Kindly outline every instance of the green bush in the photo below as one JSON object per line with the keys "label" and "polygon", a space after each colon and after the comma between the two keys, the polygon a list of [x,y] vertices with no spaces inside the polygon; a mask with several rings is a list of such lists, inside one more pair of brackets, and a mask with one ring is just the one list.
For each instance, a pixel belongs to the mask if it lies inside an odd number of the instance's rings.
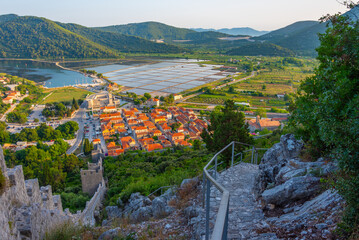
{"label": "green bush", "polygon": [[6,183],[6,179],[1,169],[0,170],[0,195],[4,193],[6,189],[7,184]]}

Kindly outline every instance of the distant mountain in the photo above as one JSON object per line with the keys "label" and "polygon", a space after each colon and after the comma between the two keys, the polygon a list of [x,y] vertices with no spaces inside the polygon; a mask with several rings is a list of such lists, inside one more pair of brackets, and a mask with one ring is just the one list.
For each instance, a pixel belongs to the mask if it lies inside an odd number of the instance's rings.
{"label": "distant mountain", "polygon": [[[295,52],[300,55],[315,56],[317,54],[315,50],[320,44],[318,34],[322,34],[326,31],[327,25],[326,23],[321,23],[317,21],[300,21],[285,27],[256,38],[251,39],[262,42],[269,42],[289,49]],[[359,21],[359,6],[356,7],[347,12],[342,15],[347,16],[353,21]]]}
{"label": "distant mountain", "polygon": [[227,34],[232,35],[243,35],[250,36],[254,37],[263,35],[267,33],[269,33],[269,31],[259,31],[252,28],[247,27],[244,27],[240,28],[229,28],[231,29],[226,28],[218,29],[219,30],[212,29],[194,28],[191,29],[194,30],[198,32],[211,31],[213,31]]}
{"label": "distant mountain", "polygon": [[187,51],[183,49],[176,46],[163,43],[157,43],[141,38],[133,36],[129,36],[117,33],[102,31],[97,29],[89,28],[80,25],[74,24],[69,24],[57,23],[62,27],[70,31],[80,35],[94,42],[115,50],[126,53],[128,52],[135,53],[177,53]]}
{"label": "distant mountain", "polygon": [[190,29],[173,27],[162,23],[156,22],[145,22],[141,23],[134,23],[123,25],[118,25],[102,27],[95,28],[104,31],[119,33],[127,35],[141,37],[150,40],[159,40],[161,39],[167,42],[171,42],[174,40],[203,40],[207,39],[216,38],[226,37],[229,35],[225,34],[216,32],[202,32],[200,33]]}
{"label": "distant mountain", "polygon": [[116,33],[109,33],[73,24],[56,23],[48,19],[28,16],[24,17],[13,15],[2,15],[0,18],[0,57],[32,58],[116,58],[120,56],[121,52],[161,53],[175,53],[184,52],[181,48],[165,44],[159,44],[139,38],[126,36]]}
{"label": "distant mountain", "polygon": [[264,42],[269,42],[283,47],[291,50],[301,55],[308,55],[312,56],[316,55],[315,49],[319,46],[320,42],[319,41],[318,33],[324,33],[326,28],[326,24],[322,24],[316,21],[301,21],[292,24],[259,37],[253,38],[253,40]]}
{"label": "distant mountain", "polygon": [[295,54],[293,51],[271,43],[252,43],[236,48],[232,49],[227,52],[228,55],[245,56],[256,56],[260,55],[267,56],[283,56],[281,57],[288,56],[294,56]]}
{"label": "distant mountain", "polygon": [[8,14],[4,15],[0,15],[0,23],[3,22],[10,21],[18,17],[18,15],[14,14]]}
{"label": "distant mountain", "polygon": [[312,27],[315,25],[318,25],[319,21],[299,21],[301,22],[296,22],[287,26],[271,32],[254,39],[263,40],[267,40],[273,42],[281,40],[290,36],[294,34],[300,33],[302,31]]}

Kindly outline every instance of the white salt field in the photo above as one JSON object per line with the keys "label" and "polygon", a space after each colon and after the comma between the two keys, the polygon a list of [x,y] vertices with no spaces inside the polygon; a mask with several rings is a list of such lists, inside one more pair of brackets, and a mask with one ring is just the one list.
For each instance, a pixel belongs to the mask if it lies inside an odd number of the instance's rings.
{"label": "white salt field", "polygon": [[[124,91],[129,92],[133,92],[141,95],[147,92],[153,95],[164,96],[174,93],[178,93],[204,84],[224,78],[228,73],[222,72],[212,69],[219,66],[209,65],[200,65],[191,61],[175,61],[166,61],[149,64],[131,65],[127,66],[121,65],[116,69],[116,65],[112,65],[105,67],[101,67],[89,68],[99,72],[100,72],[110,80],[120,85],[125,87]],[[112,71],[102,72],[107,69],[111,69]]]}

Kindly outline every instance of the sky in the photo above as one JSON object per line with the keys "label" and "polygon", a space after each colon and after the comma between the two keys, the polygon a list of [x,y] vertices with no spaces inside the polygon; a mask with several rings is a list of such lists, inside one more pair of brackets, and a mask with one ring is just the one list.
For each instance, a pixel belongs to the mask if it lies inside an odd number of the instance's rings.
{"label": "sky", "polygon": [[75,23],[89,27],[114,25],[150,21],[156,21],[177,27],[192,28],[212,28],[216,29],[223,28],[246,27],[251,27],[258,30],[274,30],[288,25],[297,21],[308,20],[317,20],[324,15],[347,11],[345,7],[338,2],[343,0],[1,0],[0,15],[5,14],[13,13],[21,16],[28,15],[43,17],[56,21],[67,23]]}

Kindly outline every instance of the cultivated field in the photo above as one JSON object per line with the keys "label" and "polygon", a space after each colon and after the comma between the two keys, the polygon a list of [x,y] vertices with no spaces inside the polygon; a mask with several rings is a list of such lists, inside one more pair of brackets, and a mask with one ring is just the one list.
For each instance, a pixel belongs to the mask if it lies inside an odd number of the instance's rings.
{"label": "cultivated field", "polygon": [[91,94],[91,92],[85,90],[72,87],[63,87],[65,88],[61,88],[47,89],[43,91],[46,93],[53,93],[43,101],[42,104],[57,102],[60,102],[71,101],[74,97],[76,100],[81,99],[85,99],[85,97],[89,94]]}

